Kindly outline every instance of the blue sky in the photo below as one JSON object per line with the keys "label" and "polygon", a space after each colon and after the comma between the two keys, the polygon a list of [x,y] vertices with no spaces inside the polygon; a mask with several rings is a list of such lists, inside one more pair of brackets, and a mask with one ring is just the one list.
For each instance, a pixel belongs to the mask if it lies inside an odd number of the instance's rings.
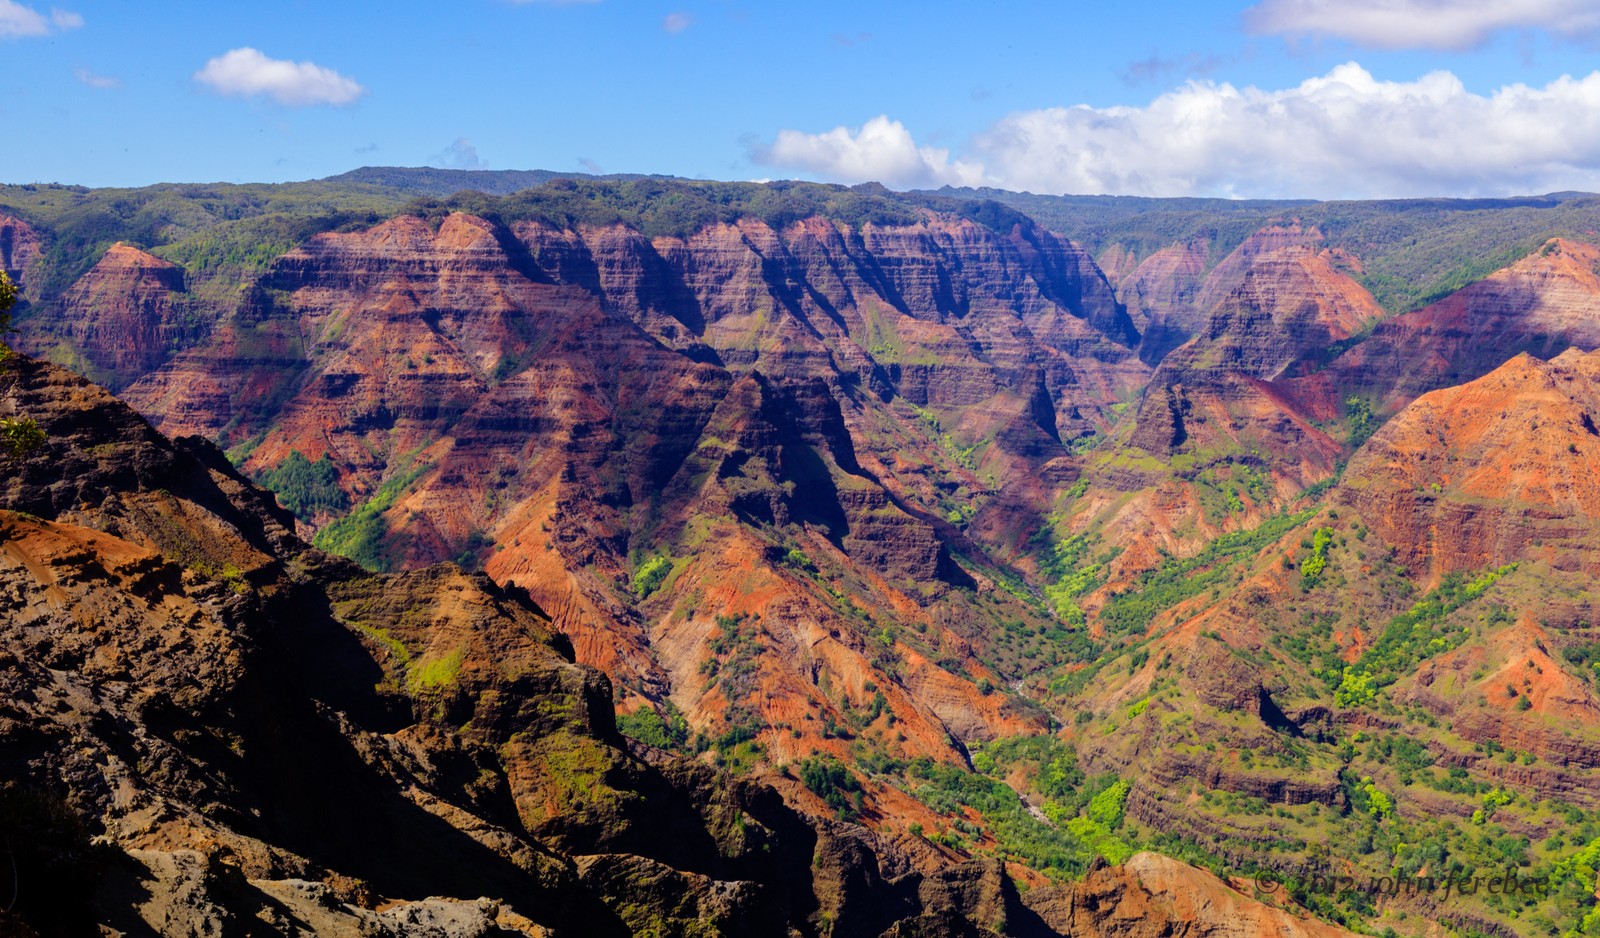
{"label": "blue sky", "polygon": [[320,177],[367,164],[661,173],[713,178],[877,179],[895,187],[972,183],[1049,191],[1184,195],[1351,197],[1502,194],[1600,186],[1600,1],[1586,0],[1260,0],[1256,3],[1155,2],[1115,11],[1106,3],[806,3],[455,0],[451,3],[259,3],[0,0],[0,119],[7,123],[0,181],[138,185],[161,181],[274,181]]}

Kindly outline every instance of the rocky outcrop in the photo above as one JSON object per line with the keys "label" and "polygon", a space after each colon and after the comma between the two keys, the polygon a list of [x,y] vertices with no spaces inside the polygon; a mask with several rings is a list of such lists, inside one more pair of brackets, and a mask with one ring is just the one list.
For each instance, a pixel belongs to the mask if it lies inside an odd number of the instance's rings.
{"label": "rocky outcrop", "polygon": [[1547,363],[1523,353],[1490,374],[1468,384],[1425,394],[1385,425],[1351,461],[1338,496],[1398,551],[1399,560],[1416,576],[1431,581],[1448,574],[1495,567],[1517,560],[1540,560],[1559,570],[1597,575],[1600,564],[1592,549],[1600,485],[1590,467],[1600,455],[1600,354],[1570,350]]}
{"label": "rocky outcrop", "polygon": [[[1240,892],[1238,888],[1218,878],[1157,854],[1139,853],[1121,867],[1104,867],[1090,873],[1084,882],[1068,890],[1035,890],[1024,899],[1050,926],[1063,933],[1086,938],[1156,938],[1175,934],[1195,938],[1250,938],[1262,935],[1276,935],[1285,938],[1347,938],[1355,933],[1337,927],[1306,920]],[[1274,884],[1256,890],[1257,895],[1273,901],[1281,899],[1281,886]]]}
{"label": "rocky outcrop", "polygon": [[86,360],[90,373],[115,390],[162,365],[176,350],[194,345],[205,331],[186,295],[183,269],[132,246],[120,243],[113,245],[97,264],[71,287],[59,301],[67,341]]}
{"label": "rocky outcrop", "polygon": [[1395,412],[1425,392],[1469,382],[1491,372],[1522,351],[1548,360],[1570,347],[1588,351],[1600,348],[1600,318],[1594,313],[1600,302],[1600,250],[1593,245],[1555,238],[1525,258],[1426,307],[1379,324],[1370,336],[1343,354],[1318,378],[1346,395],[1357,393],[1371,398],[1379,411]]}
{"label": "rocky outcrop", "polygon": [[1167,246],[1147,256],[1130,274],[1119,278],[1116,292],[1143,333],[1139,357],[1153,366],[1159,364],[1167,355],[1206,330],[1211,311],[1237,290],[1262,264],[1271,265],[1276,254],[1294,249],[1315,250],[1323,240],[1319,230],[1290,221],[1269,225],[1252,234],[1213,266],[1210,243],[1205,237]]}
{"label": "rocky outcrop", "polygon": [[1131,441],[1134,446],[1156,454],[1195,453],[1211,458],[1230,452],[1252,452],[1303,487],[1328,474],[1343,449],[1302,414],[1274,383],[1313,369],[1328,348],[1379,317],[1382,312],[1363,289],[1336,267],[1337,258],[1328,252],[1298,245],[1250,252],[1238,284],[1211,308],[1206,324],[1189,342],[1166,357],[1148,385]]}
{"label": "rocky outcrop", "polygon": [[1199,316],[1199,296],[1205,284],[1207,269],[1207,243],[1191,242],[1186,244],[1175,244],[1154,252],[1118,281],[1118,295],[1143,333],[1139,357],[1148,364],[1157,365],[1168,354],[1188,341],[1203,323]]}
{"label": "rocky outcrop", "polygon": [[[5,567],[0,628],[0,760],[6,780],[0,822],[10,836],[39,823],[18,798],[59,797],[59,842],[31,834],[43,868],[62,861],[73,836],[99,837],[107,865],[71,865],[72,874],[90,878],[77,903],[105,921],[161,930],[365,928],[367,933],[503,934],[624,934],[704,928],[730,933],[816,932],[813,845],[834,843],[764,788],[670,759],[655,767],[628,754],[615,734],[608,683],[598,672],[570,662],[538,608],[452,566],[376,577],[297,542],[283,513],[203,442],[169,443],[107,394],[60,370],[25,359],[19,361],[15,399],[50,435],[46,448],[12,467],[0,496],[0,566]],[[907,884],[885,923],[934,912],[965,920],[962,899],[924,900]],[[835,860],[846,879],[888,847],[856,828],[856,845]],[[73,912],[28,901],[16,913],[44,927]],[[850,933],[854,913],[839,912],[834,933]]]}
{"label": "rocky outcrop", "polygon": [[41,241],[36,230],[24,221],[0,211],[0,271],[4,271],[26,296],[31,295],[36,266],[41,258]]}
{"label": "rocky outcrop", "polygon": [[815,375],[832,379],[842,371],[869,386],[887,384],[921,406],[964,407],[1007,396],[1029,397],[1042,376],[1053,411],[1039,428],[1048,436],[1082,433],[1091,426],[1073,412],[1107,405],[1107,392],[1141,377],[1130,352],[1139,335],[1093,261],[1074,245],[1029,223],[1005,235],[973,222],[932,215],[915,227],[868,227],[859,231],[823,218],[804,219],[780,232],[755,219],[710,226],[686,238],[647,239],[620,226],[565,231],[530,222],[514,228],[540,273],[554,281],[589,289],[663,342],[692,356],[711,353],[734,369],[754,368],[770,375]]}

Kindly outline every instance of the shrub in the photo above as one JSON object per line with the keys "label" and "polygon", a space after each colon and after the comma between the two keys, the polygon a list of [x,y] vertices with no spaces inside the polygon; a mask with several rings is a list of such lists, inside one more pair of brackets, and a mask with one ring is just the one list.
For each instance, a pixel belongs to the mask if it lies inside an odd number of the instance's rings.
{"label": "shrub", "polygon": [[29,417],[0,418],[0,449],[13,458],[21,458],[46,443],[46,435],[36,422]]}
{"label": "shrub", "polygon": [[279,465],[260,474],[258,481],[276,494],[281,504],[302,520],[310,521],[317,512],[337,512],[345,510],[349,504],[348,497],[337,484],[338,472],[329,455],[325,453],[315,462],[310,461],[298,450],[292,450],[288,457]]}
{"label": "shrub", "polygon": [[836,760],[825,756],[817,756],[802,761],[800,765],[800,777],[805,786],[837,812],[841,819],[850,820],[859,815],[862,802],[863,791],[860,781]]}
{"label": "shrub", "polygon": [[673,562],[666,556],[656,556],[651,558],[638,568],[633,579],[633,590],[641,599],[647,598],[659,588],[671,571]]}
{"label": "shrub", "polygon": [[617,716],[617,727],[620,732],[629,737],[660,749],[681,750],[685,748],[688,740],[688,726],[684,714],[669,700],[662,703],[660,712],[648,705],[642,706],[630,712]]}

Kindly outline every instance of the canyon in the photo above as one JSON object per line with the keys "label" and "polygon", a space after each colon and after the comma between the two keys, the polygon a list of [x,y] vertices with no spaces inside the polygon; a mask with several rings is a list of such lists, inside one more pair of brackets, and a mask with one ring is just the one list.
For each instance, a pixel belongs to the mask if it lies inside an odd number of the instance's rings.
{"label": "canyon", "polygon": [[[14,345],[104,385],[128,406],[52,365],[18,358],[5,406],[41,421],[49,451],[18,459],[4,503],[14,695],[5,763],[122,854],[94,884],[107,909],[238,927],[390,930],[427,920],[466,934],[574,932],[553,906],[581,908],[617,933],[699,928],[708,934],[1273,934],[1446,927],[1520,936],[1586,907],[1581,883],[1528,903],[1316,896],[1302,886],[1310,870],[1465,870],[1510,862],[1568,877],[1599,835],[1595,593],[1600,399],[1600,251],[1573,230],[1600,207],[1552,199],[1544,230],[1507,215],[1528,250],[1457,285],[1497,254],[1459,258],[1395,287],[1404,248],[1298,202],[1234,238],[1200,226],[1162,241],[1082,200],[816,186],[554,179],[519,193],[406,194],[303,211],[291,186],[250,197],[272,213],[241,216],[215,186],[190,197],[216,220],[156,240],[110,226],[95,243],[22,186],[0,189],[0,264],[22,289]],[[359,848],[369,837],[435,858],[409,871]],[[1274,896],[1249,886],[1260,869],[1302,885]],[[339,799],[365,785],[390,793],[359,811]],[[310,795],[308,759],[342,781]],[[1093,244],[1066,237],[1094,218]]]}

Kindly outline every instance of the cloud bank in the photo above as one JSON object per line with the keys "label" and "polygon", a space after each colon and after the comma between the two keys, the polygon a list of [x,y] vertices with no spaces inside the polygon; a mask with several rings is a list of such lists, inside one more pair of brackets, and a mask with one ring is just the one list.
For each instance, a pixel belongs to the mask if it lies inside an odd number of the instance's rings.
{"label": "cloud bank", "polygon": [[1284,90],[1267,90],[1194,80],[1141,107],[1062,107],[1012,113],[976,136],[959,160],[944,150],[918,145],[903,125],[886,117],[874,118],[856,132],[842,127],[817,134],[782,130],[771,145],[751,148],[753,162],[843,182],[879,181],[896,188],[986,184],[1035,192],[1167,196],[1374,198],[1450,194],[1499,195],[1572,189],[1600,190],[1600,71],[1579,80],[1564,76],[1542,87],[1512,84],[1485,96],[1469,92],[1451,72],[1437,71],[1410,82],[1380,81],[1353,62]]}
{"label": "cloud bank", "polygon": [[982,185],[985,177],[980,165],[950,160],[948,150],[917,145],[909,131],[901,123],[879,115],[855,131],[842,126],[823,133],[809,134],[793,130],[782,130],[772,144],[754,147],[749,155],[755,163],[781,168],[799,170],[837,181],[853,183],[876,181],[898,189],[945,185]]}
{"label": "cloud bank", "polygon": [[1456,51],[1477,47],[1501,31],[1524,29],[1539,30],[1571,38],[1591,36],[1600,28],[1600,3],[1595,0],[1263,0],[1245,13],[1245,25],[1254,32],[1299,37],[1311,36],[1345,39],[1373,48],[1426,48]]}
{"label": "cloud bank", "polygon": [[353,79],[313,63],[271,59],[254,48],[243,47],[209,60],[193,78],[217,93],[232,96],[265,96],[287,106],[342,105],[353,103],[367,90]]}

